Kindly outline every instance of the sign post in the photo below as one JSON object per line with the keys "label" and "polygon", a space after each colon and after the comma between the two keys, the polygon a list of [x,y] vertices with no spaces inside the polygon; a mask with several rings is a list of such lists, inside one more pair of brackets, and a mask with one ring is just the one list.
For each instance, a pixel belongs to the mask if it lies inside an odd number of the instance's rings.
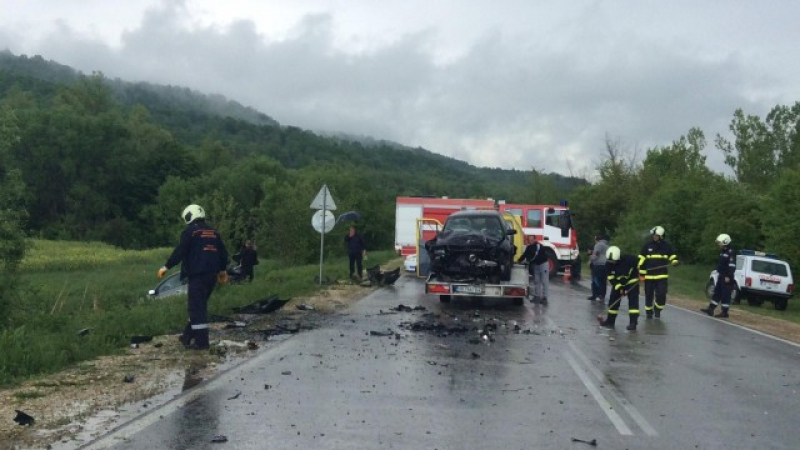
{"label": "sign post", "polygon": [[324,185],[311,203],[310,208],[319,210],[312,218],[312,226],[321,234],[320,255],[319,285],[323,285],[324,238],[325,233],[329,232],[333,227],[335,223],[335,219],[331,211],[336,209],[336,205],[326,184]]}

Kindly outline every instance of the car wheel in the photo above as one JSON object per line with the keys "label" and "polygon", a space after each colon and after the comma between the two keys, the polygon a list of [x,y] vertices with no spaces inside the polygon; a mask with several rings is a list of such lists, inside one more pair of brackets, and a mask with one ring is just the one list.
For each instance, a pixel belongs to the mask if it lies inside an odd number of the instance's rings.
{"label": "car wheel", "polygon": [[715,288],[715,284],[713,279],[710,279],[707,284],[706,287],[706,295],[709,300],[713,299],[713,296]]}
{"label": "car wheel", "polygon": [[775,299],[774,301],[774,305],[775,309],[779,311],[783,311],[787,309],[788,305],[788,299]]}
{"label": "car wheel", "polygon": [[439,298],[441,303],[450,303],[451,299],[451,296],[449,295],[440,295],[440,297]]}

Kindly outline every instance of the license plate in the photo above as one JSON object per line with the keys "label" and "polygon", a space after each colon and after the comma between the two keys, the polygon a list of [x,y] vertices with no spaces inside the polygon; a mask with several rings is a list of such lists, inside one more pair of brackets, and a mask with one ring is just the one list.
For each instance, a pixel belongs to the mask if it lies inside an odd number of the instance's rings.
{"label": "license plate", "polygon": [[459,286],[454,286],[454,291],[458,293],[469,294],[482,294],[483,291],[481,286],[463,285]]}

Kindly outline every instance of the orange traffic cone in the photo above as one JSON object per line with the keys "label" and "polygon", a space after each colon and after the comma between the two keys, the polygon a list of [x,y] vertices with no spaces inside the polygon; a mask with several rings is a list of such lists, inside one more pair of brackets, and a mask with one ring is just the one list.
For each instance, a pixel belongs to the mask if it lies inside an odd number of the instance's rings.
{"label": "orange traffic cone", "polygon": [[563,281],[566,282],[570,282],[571,280],[571,267],[570,265],[566,265],[564,269]]}

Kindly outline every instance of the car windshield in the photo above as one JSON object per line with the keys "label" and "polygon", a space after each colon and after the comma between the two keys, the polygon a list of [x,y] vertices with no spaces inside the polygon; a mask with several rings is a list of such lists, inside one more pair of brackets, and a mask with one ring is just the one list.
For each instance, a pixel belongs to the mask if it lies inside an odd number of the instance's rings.
{"label": "car windshield", "polygon": [[769,261],[759,260],[753,260],[751,267],[753,271],[766,274],[778,276],[787,276],[788,274],[787,266],[783,264]]}
{"label": "car windshield", "polygon": [[474,234],[479,233],[499,237],[504,236],[504,224],[495,217],[488,217],[477,216],[473,217],[458,217],[447,221],[442,232],[450,232],[458,234]]}

